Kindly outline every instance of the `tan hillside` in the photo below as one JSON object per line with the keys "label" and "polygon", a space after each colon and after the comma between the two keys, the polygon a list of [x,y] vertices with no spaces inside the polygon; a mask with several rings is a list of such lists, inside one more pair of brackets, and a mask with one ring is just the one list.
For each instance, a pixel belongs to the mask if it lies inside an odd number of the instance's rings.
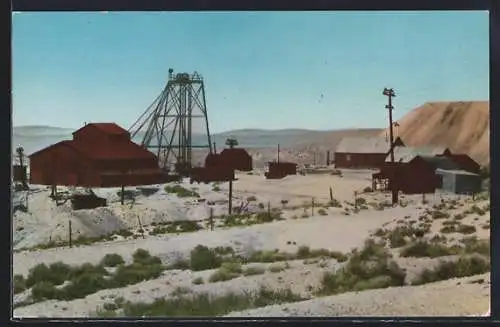
{"label": "tan hillside", "polygon": [[[488,164],[490,159],[489,148],[489,101],[469,101],[467,102],[430,102],[413,110],[398,121],[399,125],[395,130],[396,135],[401,137],[404,142],[409,146],[417,146],[440,145],[448,147],[453,152],[462,153],[466,153],[482,165]],[[381,135],[386,135],[384,130]]]}

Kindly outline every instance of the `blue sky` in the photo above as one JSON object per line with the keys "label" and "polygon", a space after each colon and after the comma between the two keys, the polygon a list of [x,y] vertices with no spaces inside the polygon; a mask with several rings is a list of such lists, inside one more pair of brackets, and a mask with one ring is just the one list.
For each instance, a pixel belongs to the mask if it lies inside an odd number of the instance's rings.
{"label": "blue sky", "polygon": [[115,122],[128,129],[165,86],[169,67],[178,72],[200,72],[205,79],[208,112],[211,130],[215,132],[244,128],[283,128],[332,129],[359,127],[384,127],[387,119],[386,98],[381,93],[385,86],[394,88],[398,96],[394,100],[396,119],[427,101],[470,100],[489,100],[488,12],[482,12],[259,12],[172,12],[124,13],[15,13],[13,19],[13,125],[45,125],[76,128],[87,122]]}

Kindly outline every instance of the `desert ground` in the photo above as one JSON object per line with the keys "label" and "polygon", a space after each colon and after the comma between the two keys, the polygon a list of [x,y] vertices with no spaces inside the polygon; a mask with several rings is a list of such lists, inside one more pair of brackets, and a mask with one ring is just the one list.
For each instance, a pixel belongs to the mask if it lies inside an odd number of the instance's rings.
{"label": "desert ground", "polygon": [[[26,208],[15,211],[13,229],[14,317],[227,316],[380,316],[388,315],[423,316],[482,315],[488,311],[490,302],[489,213],[489,193],[472,197],[440,193],[410,196],[401,195],[398,204],[391,205],[389,194],[371,191],[371,171],[342,171],[342,175],[297,175],[278,180],[266,180],[262,171],[238,173],[233,192],[233,213],[228,216],[228,183],[189,184],[187,180],[180,183],[127,188],[125,205],[120,203],[119,189],[95,189],[95,193],[108,199],[108,206],[89,210],[72,210],[69,202],[59,205],[49,199],[50,189],[32,184],[30,192],[15,192],[13,205]],[[70,221],[72,246],[68,243]]]}

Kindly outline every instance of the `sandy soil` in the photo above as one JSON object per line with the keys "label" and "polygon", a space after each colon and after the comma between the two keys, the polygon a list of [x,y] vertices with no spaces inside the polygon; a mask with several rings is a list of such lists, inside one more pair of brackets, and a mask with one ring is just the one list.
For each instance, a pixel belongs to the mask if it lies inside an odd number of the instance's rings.
{"label": "sandy soil", "polygon": [[[160,257],[165,264],[186,256],[198,243],[209,247],[228,246],[246,254],[256,250],[279,250],[294,253],[300,245],[306,245],[314,249],[324,248],[345,253],[359,246],[380,227],[392,228],[404,221],[417,220],[424,211],[443,201],[457,200],[458,205],[449,211],[451,215],[470,209],[473,205],[484,206],[487,202],[473,202],[470,198],[443,194],[427,195],[428,204],[422,204],[422,196],[403,196],[404,206],[388,207],[381,211],[370,208],[352,214],[352,207],[345,202],[354,202],[354,191],[360,191],[370,185],[368,172],[346,171],[342,177],[328,175],[290,176],[282,180],[266,181],[262,175],[239,174],[234,186],[235,206],[252,195],[256,197],[249,210],[260,210],[256,204],[270,202],[272,207],[282,209],[285,220],[243,227],[217,227],[213,232],[207,229],[192,233],[159,235],[142,238],[123,239],[70,248],[62,247],[43,250],[18,251],[13,254],[13,273],[26,275],[35,264],[62,261],[73,266],[86,262],[97,263],[107,253],[119,253],[126,261],[130,261],[132,252],[141,247]],[[184,183],[185,188],[195,187],[205,201],[199,201],[193,198],[181,198],[165,192],[162,185],[158,185],[159,191],[151,196],[137,195],[134,204],[121,205],[115,190],[96,190],[99,195],[107,197],[110,204],[107,208],[73,211],[67,206],[56,206],[47,199],[49,190],[40,188],[29,197],[29,213],[17,212],[14,217],[15,237],[18,249],[59,237],[63,240],[67,235],[67,223],[71,218],[75,233],[96,235],[123,228],[138,229],[137,216],[146,230],[154,222],[177,220],[205,220],[211,207],[220,215],[227,210],[227,184],[220,184],[220,191],[212,191],[213,185],[191,185]],[[227,292],[240,292],[255,289],[262,285],[277,288],[291,285],[293,291],[308,296],[319,283],[324,272],[333,270],[342,264],[331,259],[309,264],[300,260],[287,262],[289,266],[285,271],[254,276],[242,277],[225,282],[194,285],[191,281],[197,277],[207,278],[214,271],[165,271],[160,278],[118,289],[100,291],[85,298],[67,302],[57,301],[46,301],[16,308],[13,314],[17,317],[80,317],[89,316],[112,298],[123,297],[134,302],[149,302],[159,297],[170,297],[177,286],[187,287],[191,293],[210,293],[215,295]],[[416,287],[407,287],[343,294],[332,297],[312,299],[301,303],[269,307],[239,313],[243,315],[437,315],[444,314],[457,315],[482,314],[488,310],[489,292],[484,285],[470,284],[466,280],[444,282]],[[327,208],[325,216],[302,206],[314,197],[316,203],[326,203],[329,199],[329,187],[333,188],[334,198],[351,208],[351,215],[345,215],[345,208]],[[437,263],[435,259],[423,258],[417,259],[399,258],[398,263],[407,270],[409,279],[423,269]],[[481,229],[490,220],[488,213],[482,216],[470,214],[461,223],[477,226],[476,236],[489,239],[489,229]],[[388,200],[388,194],[365,193],[359,195],[369,203],[380,203]],[[19,303],[29,298],[30,290],[15,295],[14,302]],[[432,234],[438,234],[445,220],[433,221]],[[463,234],[454,233],[446,235],[449,240],[462,238]],[[307,218],[296,219],[306,212]],[[281,200],[288,200],[284,206]]]}

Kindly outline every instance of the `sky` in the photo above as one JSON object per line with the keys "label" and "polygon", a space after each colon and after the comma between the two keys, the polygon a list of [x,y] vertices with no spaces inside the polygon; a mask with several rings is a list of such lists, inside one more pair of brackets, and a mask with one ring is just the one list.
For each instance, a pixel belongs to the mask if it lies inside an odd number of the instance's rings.
{"label": "sky", "polygon": [[176,72],[199,72],[204,78],[209,125],[212,132],[249,128],[275,129],[296,128],[323,130],[350,128],[379,128],[387,125],[386,97],[382,95],[383,87],[393,87],[397,95],[393,102],[395,119],[399,119],[412,109],[431,101],[489,100],[489,25],[488,12],[434,12],[205,12],[15,13],[12,20],[13,125],[45,125],[79,129],[85,122],[114,122],[128,129],[163,90],[167,82],[169,67]]}

